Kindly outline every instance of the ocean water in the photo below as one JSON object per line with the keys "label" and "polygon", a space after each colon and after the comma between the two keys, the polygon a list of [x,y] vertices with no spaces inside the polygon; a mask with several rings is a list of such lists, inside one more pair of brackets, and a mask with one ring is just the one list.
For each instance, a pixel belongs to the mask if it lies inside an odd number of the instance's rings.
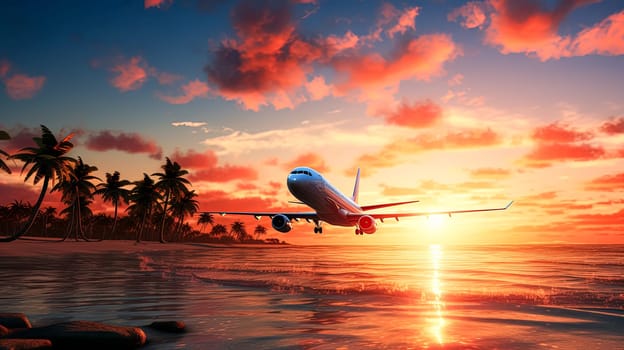
{"label": "ocean water", "polygon": [[184,320],[190,332],[153,342],[144,349],[547,349],[624,349],[624,245],[474,246],[245,246],[239,247],[188,245],[176,250],[110,252],[20,256],[0,256],[0,312],[25,312],[36,325],[81,319],[140,326],[156,320]]}

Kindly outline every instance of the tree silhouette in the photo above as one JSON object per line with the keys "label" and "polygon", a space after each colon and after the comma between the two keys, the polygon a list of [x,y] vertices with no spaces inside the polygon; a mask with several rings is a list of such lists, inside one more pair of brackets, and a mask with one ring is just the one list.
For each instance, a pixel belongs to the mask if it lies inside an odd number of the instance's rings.
{"label": "tree silhouette", "polygon": [[262,225],[257,225],[255,229],[254,230],[254,234],[256,237],[256,239],[260,239],[260,236],[266,235],[267,231],[266,227],[265,227]]}
{"label": "tree silhouette", "polygon": [[56,213],[57,208],[50,206],[49,206],[44,209],[42,214],[43,220],[43,237],[47,236],[48,222],[50,218],[54,218],[54,216]]}
{"label": "tree silhouette", "polygon": [[180,230],[184,223],[184,218],[187,216],[191,217],[198,211],[199,207],[198,201],[194,199],[198,195],[193,191],[188,191],[174,201],[172,202],[171,209],[173,216],[178,219],[178,222],[175,230],[176,234],[179,234]]}
{"label": "tree silhouette", "polygon": [[[116,229],[118,218],[118,208],[120,201],[128,205],[131,192],[129,189],[125,189],[124,187],[131,184],[129,180],[120,180],[120,172],[116,171],[111,175],[110,173],[106,173],[106,183],[101,183],[97,185],[97,189],[93,194],[101,195],[104,202],[109,202],[113,204],[114,208],[114,215],[113,224],[111,232],[111,235],[114,235]],[[103,234],[101,239],[105,239]]]}
{"label": "tree silhouette", "polygon": [[239,241],[243,242],[248,235],[246,231],[244,223],[240,221],[236,221],[231,224],[231,228],[230,233]]}
{"label": "tree silhouette", "polygon": [[205,230],[206,225],[209,225],[214,226],[214,218],[212,214],[203,212],[205,213],[201,213],[198,220],[198,224],[200,225],[200,232],[204,232],[202,231]]}
{"label": "tree silhouette", "polygon": [[59,182],[51,191],[60,191],[62,195],[61,200],[68,206],[61,212],[67,214],[70,221],[66,236],[62,239],[65,240],[71,233],[72,229],[74,229],[76,240],[80,239],[87,240],[84,234],[82,218],[92,214],[88,206],[92,201],[93,194],[96,188],[92,181],[101,179],[89,174],[98,170],[97,167],[88,165],[84,163],[81,157],[78,157],[78,161],[72,168],[72,176],[68,180]]}
{"label": "tree silhouette", "polygon": [[167,156],[166,163],[161,167],[164,172],[151,174],[153,176],[157,176],[159,179],[155,186],[164,193],[163,214],[160,230],[159,239],[160,243],[165,243],[164,236],[165,221],[167,216],[167,207],[171,199],[175,200],[181,197],[184,193],[188,192],[187,185],[191,185],[189,181],[182,177],[188,174],[188,171],[181,169],[181,166],[176,162],[172,162]]}
{"label": "tree silhouette", "polygon": [[71,176],[71,165],[75,163],[75,159],[65,156],[74,146],[69,140],[73,137],[72,133],[59,142],[46,126],[41,124],[42,136],[33,138],[37,147],[29,147],[21,149],[18,153],[9,157],[23,162],[22,173],[30,167],[25,177],[25,182],[33,176],[33,184],[36,185],[43,179],[43,183],[40,194],[33,208],[28,222],[19,230],[10,236],[4,238],[0,238],[0,242],[9,242],[18,238],[28,232],[34,223],[49,186],[51,180],[53,184],[56,180],[60,182],[68,180]]}
{"label": "tree silhouette", "polygon": [[[11,172],[10,168],[8,167],[4,161],[5,160],[0,159],[0,169],[10,174]],[[0,140],[9,140],[10,138],[9,134],[6,131],[0,130]],[[7,157],[10,155],[1,149],[0,150],[0,155]]]}
{"label": "tree silhouette", "polygon": [[136,239],[137,243],[141,241],[142,235],[148,218],[152,213],[162,197],[157,190],[153,180],[145,172],[143,180],[134,182],[134,187],[132,190],[130,198],[130,205],[126,210],[133,216],[139,219],[140,223],[137,232]]}
{"label": "tree silhouette", "polygon": [[227,227],[221,224],[217,224],[212,227],[210,234],[210,235],[214,237],[225,238],[228,233]]}

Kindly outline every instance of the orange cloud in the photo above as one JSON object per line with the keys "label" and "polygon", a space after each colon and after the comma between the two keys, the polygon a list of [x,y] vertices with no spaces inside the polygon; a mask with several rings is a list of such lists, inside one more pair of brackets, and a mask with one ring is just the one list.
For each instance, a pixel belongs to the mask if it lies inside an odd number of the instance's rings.
{"label": "orange cloud", "polygon": [[372,154],[366,154],[359,157],[356,164],[369,169],[391,167],[401,163],[403,155],[416,154],[429,151],[442,150],[463,149],[487,147],[499,144],[501,141],[500,136],[489,128],[485,129],[469,129],[453,132],[449,132],[445,135],[433,134],[422,134],[415,137],[396,141],[385,145],[379,152]]}
{"label": "orange cloud", "polygon": [[210,150],[203,153],[199,153],[193,150],[189,150],[185,153],[181,153],[178,149],[170,157],[170,159],[178,163],[182,166],[188,168],[194,169],[209,168],[216,166],[218,162],[218,158],[214,151]]}
{"label": "orange cloud", "polygon": [[6,91],[10,98],[15,100],[28,99],[33,97],[43,86],[46,80],[45,76],[40,76],[32,77],[22,74],[15,74],[7,78],[4,78],[5,88],[6,86]]}
{"label": "orange cloud", "polygon": [[219,182],[219,183],[237,180],[257,180],[257,172],[251,167],[233,165],[225,164],[227,165],[193,171],[187,178],[191,181]]}
{"label": "orange cloud", "polygon": [[110,70],[117,74],[111,81],[112,85],[123,92],[135,90],[141,87],[148,77],[147,70],[147,65],[141,57],[136,56],[127,61],[113,66]]}
{"label": "orange cloud", "polygon": [[399,17],[398,21],[393,27],[388,30],[388,35],[391,39],[395,34],[399,33],[403,34],[409,29],[415,30],[415,18],[419,13],[419,7],[413,7],[405,10]]}
{"label": "orange cloud", "polygon": [[588,190],[596,191],[611,192],[624,190],[624,173],[620,173],[612,175],[605,175],[594,179],[587,183],[585,187]]}
{"label": "orange cloud", "polygon": [[317,76],[310,81],[305,84],[306,88],[312,100],[320,100],[327,96],[331,94],[331,90],[332,90],[331,86],[330,86],[325,83],[325,79],[321,76]]}
{"label": "orange cloud", "polygon": [[619,210],[619,211],[606,214],[585,214],[570,216],[570,219],[574,220],[578,224],[586,226],[588,225],[597,226],[613,226],[614,228],[618,228],[617,232],[621,232],[624,227],[624,209]]}
{"label": "orange cloud", "polygon": [[485,42],[498,48],[503,54],[514,53],[523,53],[537,57],[543,61],[565,57],[581,56],[593,54],[604,55],[624,55],[624,11],[612,14],[598,23],[575,34],[563,36],[559,34],[559,27],[562,21],[575,9],[599,0],[559,0],[552,9],[546,8],[547,4],[536,1],[490,0],[486,2],[470,2],[461,7],[454,10],[448,15],[448,19],[454,21],[461,17],[465,18],[460,24],[466,28],[484,27],[489,14],[490,22],[485,31]]}
{"label": "orange cloud", "polygon": [[192,81],[181,87],[183,94],[179,96],[173,96],[159,95],[159,98],[166,102],[173,104],[185,104],[191,102],[194,98],[205,97],[209,94],[210,90],[207,84],[197,79]]}
{"label": "orange cloud", "polygon": [[602,124],[600,128],[601,131],[609,135],[620,134],[624,133],[624,117],[619,117],[615,118],[612,118],[608,121]]}
{"label": "orange cloud", "polygon": [[271,6],[264,6],[252,1],[244,1],[235,8],[232,15],[233,24],[239,40],[227,39],[215,53],[214,61],[204,68],[209,80],[217,86],[218,92],[223,98],[241,103],[246,109],[257,110],[264,105],[270,104],[277,108],[292,108],[298,101],[295,92],[306,82],[306,74],[311,71],[310,62],[322,53],[316,46],[297,38],[294,24],[291,19],[290,7],[288,3],[271,3]]}
{"label": "orange cloud", "polygon": [[443,112],[442,108],[431,100],[427,99],[427,100],[416,102],[412,105],[404,102],[400,104],[396,110],[385,114],[385,119],[387,123],[414,128],[425,128],[433,125],[443,117]]}
{"label": "orange cloud", "polygon": [[553,162],[570,161],[587,161],[600,159],[604,157],[608,154],[603,147],[598,145],[593,145],[582,141],[588,141],[594,138],[593,133],[580,131],[571,128],[567,125],[559,123],[553,123],[546,126],[536,128],[531,136],[536,142],[534,149],[522,159],[524,163],[527,167],[539,168],[551,166]]}
{"label": "orange cloud", "polygon": [[454,9],[451,13],[448,14],[447,19],[450,21],[457,21],[461,17],[465,18],[460,23],[463,27],[471,29],[472,28],[482,27],[487,19],[484,8],[488,5],[484,2],[471,1],[458,8]]}
{"label": "orange cloud", "polygon": [[170,158],[178,163],[182,166],[192,170],[187,178],[191,181],[226,182],[237,180],[257,180],[257,171],[251,167],[226,164],[222,166],[218,166],[218,158],[214,151],[210,150],[200,153],[193,150],[189,150],[184,154],[177,149]]}
{"label": "orange cloud", "polygon": [[590,132],[581,132],[571,128],[567,125],[558,123],[556,122],[543,127],[539,127],[535,129],[532,135],[533,139],[539,142],[560,142],[564,143],[589,140],[593,138],[593,134]]}
{"label": "orange cloud", "polygon": [[86,143],[86,147],[91,150],[100,151],[116,150],[134,154],[135,153],[146,153],[153,159],[162,159],[162,148],[154,141],[145,139],[144,137],[137,133],[126,133],[122,132],[117,134],[107,130],[105,130],[90,136]]}
{"label": "orange cloud", "polygon": [[288,170],[300,166],[305,166],[310,167],[320,172],[325,172],[330,171],[324,160],[321,156],[315,153],[310,152],[310,153],[301,154],[296,158],[289,162],[285,163],[283,167]]}
{"label": "orange cloud", "polygon": [[[291,4],[287,2],[276,2],[266,6],[259,6],[257,2],[243,1],[233,10],[232,19],[237,38],[224,40],[215,52],[212,61],[204,67],[210,83],[216,85],[216,93],[226,100],[232,100],[242,104],[246,109],[258,110],[263,106],[271,106],[276,109],[293,108],[298,104],[308,100],[317,100],[334,93],[346,94],[352,91],[369,92],[376,89],[397,86],[401,80],[415,79],[426,80],[442,73],[443,64],[458,55],[460,50],[448,34],[429,34],[400,43],[392,56],[385,57],[375,52],[369,52],[371,48],[365,40],[348,30],[343,36],[330,35],[326,37],[308,39],[297,31],[297,22],[292,20]],[[401,12],[389,4],[384,4],[378,26],[380,31],[386,27],[390,37],[414,28],[414,19],[418,14],[418,8],[409,8]],[[339,92],[324,76],[313,75],[318,66],[326,66],[337,71],[341,82]]]}
{"label": "orange cloud", "polygon": [[584,143],[580,144],[554,143],[552,144],[538,144],[537,148],[528,154],[525,159],[529,161],[526,165],[533,167],[539,167],[550,166],[552,161],[568,161],[572,160],[577,161],[586,161],[600,159],[605,155],[605,150],[601,147]]}
{"label": "orange cloud", "polygon": [[534,1],[491,0],[490,3],[494,10],[491,16],[491,24],[486,30],[485,41],[491,45],[499,47],[502,53],[525,53],[534,54],[543,60],[565,56],[570,56],[569,46],[571,42],[571,37],[562,37],[557,34],[559,25],[566,16],[577,7],[596,1],[597,0],[571,0],[559,1],[553,10],[544,9],[538,2]]}
{"label": "orange cloud", "polygon": [[174,2],[172,1],[174,0],[144,0],[144,7],[145,9],[153,7],[161,8],[159,7],[163,6],[167,6]]}
{"label": "orange cloud", "polygon": [[610,55],[620,55],[624,54],[624,10],[611,15],[601,22],[592,27],[585,29],[578,34],[571,45],[574,55],[582,56],[591,54]]}
{"label": "orange cloud", "polygon": [[346,56],[334,60],[334,68],[342,75],[343,81],[338,88],[343,92],[356,89],[377,89],[397,85],[400,81],[412,79],[427,80],[443,72],[443,65],[460,54],[460,50],[448,34],[427,34],[411,40],[399,47],[395,55],[387,59],[376,53]]}

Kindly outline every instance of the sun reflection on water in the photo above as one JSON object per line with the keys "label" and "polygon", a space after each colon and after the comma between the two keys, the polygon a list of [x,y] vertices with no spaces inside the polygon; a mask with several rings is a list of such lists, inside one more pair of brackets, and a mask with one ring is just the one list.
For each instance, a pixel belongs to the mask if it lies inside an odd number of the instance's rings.
{"label": "sun reflection on water", "polygon": [[443,311],[444,305],[442,298],[442,287],[440,275],[441,265],[442,250],[441,246],[437,244],[432,244],[430,248],[432,267],[431,291],[433,296],[431,303],[433,307],[433,317],[428,320],[431,324],[429,329],[436,341],[440,345],[444,343],[444,337],[443,330],[445,323]]}

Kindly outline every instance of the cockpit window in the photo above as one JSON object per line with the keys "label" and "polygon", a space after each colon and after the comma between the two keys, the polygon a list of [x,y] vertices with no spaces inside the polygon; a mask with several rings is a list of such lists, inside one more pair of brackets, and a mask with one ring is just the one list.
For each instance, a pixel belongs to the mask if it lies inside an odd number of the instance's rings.
{"label": "cockpit window", "polygon": [[294,171],[293,171],[289,174],[303,174],[308,176],[312,176],[311,172],[310,172],[306,170],[296,170]]}

